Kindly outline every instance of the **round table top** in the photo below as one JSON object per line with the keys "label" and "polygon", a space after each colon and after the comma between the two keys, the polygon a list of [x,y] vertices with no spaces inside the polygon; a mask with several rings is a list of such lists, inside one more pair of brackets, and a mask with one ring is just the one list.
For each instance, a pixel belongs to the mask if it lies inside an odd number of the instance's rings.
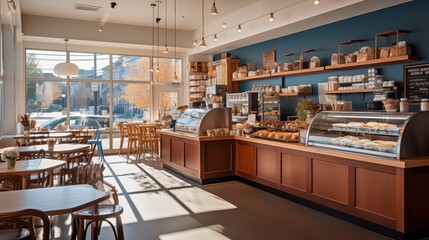
{"label": "round table top", "polygon": [[66,164],[66,161],[61,160],[57,160],[51,159],[44,158],[40,159],[33,159],[17,161],[16,160],[15,167],[8,167],[6,162],[0,162],[0,176],[5,175],[11,174],[18,175],[29,175],[35,173],[39,173],[43,172],[60,167]]}

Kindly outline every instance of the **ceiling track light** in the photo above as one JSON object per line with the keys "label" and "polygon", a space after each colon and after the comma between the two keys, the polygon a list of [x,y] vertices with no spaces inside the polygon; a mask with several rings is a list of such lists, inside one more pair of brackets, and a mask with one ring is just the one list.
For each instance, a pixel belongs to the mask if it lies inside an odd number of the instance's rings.
{"label": "ceiling track light", "polygon": [[193,45],[196,46],[197,44],[197,40],[194,40]]}
{"label": "ceiling track light", "polygon": [[238,26],[237,32],[241,32],[242,31],[241,24],[239,25]]}
{"label": "ceiling track light", "polygon": [[226,28],[227,27],[226,22],[223,22],[222,24],[222,28]]}
{"label": "ceiling track light", "polygon": [[270,13],[269,21],[272,22],[274,21],[274,18],[273,13]]}
{"label": "ceiling track light", "polygon": [[314,5],[316,5],[320,4],[320,0],[314,0]]}
{"label": "ceiling track light", "polygon": [[176,64],[177,62],[177,41],[176,43],[177,37],[177,30],[176,19],[177,13],[176,0],[174,0],[174,69],[173,82],[179,82],[179,81],[176,70],[177,66]]}
{"label": "ceiling track light", "polygon": [[98,30],[100,32],[104,31],[103,30],[103,27],[101,25]]}
{"label": "ceiling track light", "polygon": [[213,4],[211,8],[211,15],[218,15],[218,12],[216,7],[215,0],[213,0]]}
{"label": "ceiling track light", "polygon": [[214,39],[212,40],[217,41],[218,41],[217,34],[214,34]]}

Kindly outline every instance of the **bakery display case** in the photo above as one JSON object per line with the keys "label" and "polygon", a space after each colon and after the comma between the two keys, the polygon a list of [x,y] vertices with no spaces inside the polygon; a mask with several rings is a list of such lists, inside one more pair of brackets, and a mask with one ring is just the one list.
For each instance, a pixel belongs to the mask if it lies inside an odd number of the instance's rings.
{"label": "bakery display case", "polygon": [[260,99],[261,99],[259,103],[260,105],[260,109],[258,115],[260,116],[260,120],[262,121],[267,120],[280,120],[280,99],[279,95],[277,95],[269,96],[265,94],[260,97]]}
{"label": "bakery display case", "polygon": [[209,109],[193,108],[189,108],[180,114],[175,124],[174,131],[193,134],[199,136],[203,136],[207,135],[207,130],[211,129],[222,128],[227,128],[231,129],[232,122],[231,117],[231,108],[215,108]]}
{"label": "bakery display case", "polygon": [[309,146],[313,146],[371,155],[396,159],[404,159],[425,156],[429,156],[429,149],[426,144],[429,140],[429,126],[426,124],[429,119],[429,112],[412,112],[407,113],[391,112],[363,112],[341,111],[323,111],[316,115],[309,127],[306,143]]}

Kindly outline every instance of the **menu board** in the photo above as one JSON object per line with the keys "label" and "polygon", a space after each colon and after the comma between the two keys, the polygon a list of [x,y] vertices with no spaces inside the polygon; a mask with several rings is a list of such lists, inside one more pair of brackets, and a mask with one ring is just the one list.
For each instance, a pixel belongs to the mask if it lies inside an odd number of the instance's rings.
{"label": "menu board", "polygon": [[407,97],[409,102],[413,103],[420,102],[422,98],[429,98],[429,64],[419,64],[421,65],[404,66],[404,96]]}
{"label": "menu board", "polygon": [[263,67],[266,69],[270,69],[272,67],[275,62],[275,50],[271,50],[263,53]]}

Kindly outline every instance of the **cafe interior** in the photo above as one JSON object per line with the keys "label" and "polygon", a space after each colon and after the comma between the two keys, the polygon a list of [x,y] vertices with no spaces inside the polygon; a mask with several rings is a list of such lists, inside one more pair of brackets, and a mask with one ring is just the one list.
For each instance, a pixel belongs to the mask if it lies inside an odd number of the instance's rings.
{"label": "cafe interior", "polygon": [[422,239],[429,237],[429,147],[429,51],[426,13],[429,0],[128,0],[0,0],[0,239],[152,239],[156,240],[243,239]]}

